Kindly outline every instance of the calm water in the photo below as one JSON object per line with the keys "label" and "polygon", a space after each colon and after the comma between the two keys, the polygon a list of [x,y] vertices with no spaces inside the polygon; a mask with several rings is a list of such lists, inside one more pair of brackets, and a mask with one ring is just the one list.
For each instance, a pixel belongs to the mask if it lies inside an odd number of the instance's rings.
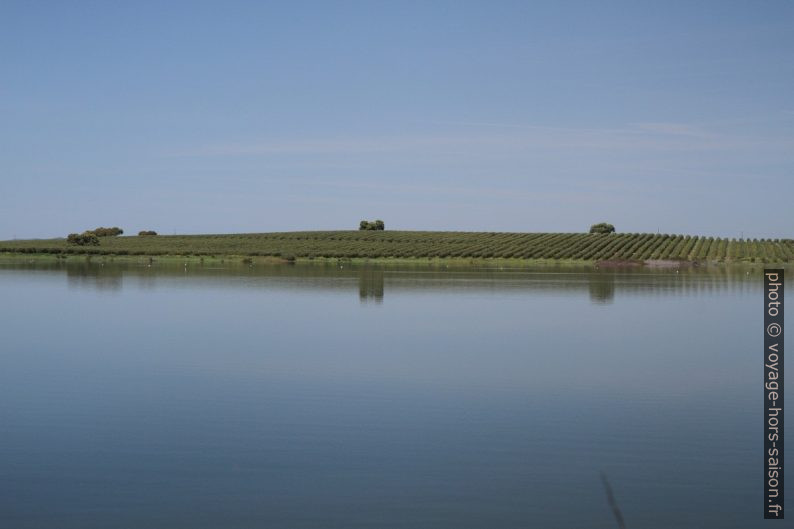
{"label": "calm water", "polygon": [[365,269],[311,266],[253,267],[134,265],[31,266],[0,264],[0,527],[21,528],[611,528],[616,526],[598,473],[607,473],[629,528],[749,528],[762,526],[761,290],[760,271],[587,271],[560,268],[527,270]]}

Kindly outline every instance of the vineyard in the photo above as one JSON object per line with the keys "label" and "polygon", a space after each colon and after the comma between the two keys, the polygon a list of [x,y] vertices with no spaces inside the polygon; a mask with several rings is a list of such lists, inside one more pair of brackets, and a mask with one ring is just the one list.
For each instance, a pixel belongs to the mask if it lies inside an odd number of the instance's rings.
{"label": "vineyard", "polygon": [[737,239],[659,234],[613,234],[392,231],[310,231],[249,234],[102,237],[99,246],[79,246],[68,243],[66,239],[0,241],[0,252],[52,254],[178,256],[269,256],[285,258],[439,258],[488,259],[499,258],[522,259],[609,261],[637,261],[658,260],[787,262],[794,259],[794,242],[790,239]]}

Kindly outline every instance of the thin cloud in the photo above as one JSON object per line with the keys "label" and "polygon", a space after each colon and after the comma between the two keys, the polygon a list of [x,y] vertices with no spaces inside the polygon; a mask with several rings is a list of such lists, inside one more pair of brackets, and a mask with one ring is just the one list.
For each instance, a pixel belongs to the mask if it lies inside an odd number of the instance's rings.
{"label": "thin cloud", "polygon": [[653,122],[648,123],[640,123],[634,124],[632,128],[636,129],[640,132],[670,136],[681,136],[691,138],[715,139],[715,134],[706,132],[699,127],[687,124],[681,123]]}
{"label": "thin cloud", "polygon": [[488,139],[434,136],[418,136],[412,137],[355,138],[341,139],[274,140],[262,140],[243,142],[230,142],[217,144],[176,152],[173,156],[231,156],[309,154],[336,154],[393,152],[415,149],[436,148],[467,143],[482,143]]}
{"label": "thin cloud", "polygon": [[[398,153],[414,154],[483,155],[518,155],[534,152],[626,151],[647,152],[677,151],[681,152],[756,149],[764,150],[787,149],[794,147],[794,139],[787,137],[767,137],[745,136],[710,130],[701,126],[684,123],[660,122],[633,123],[620,128],[569,128],[497,123],[457,122],[458,127],[479,128],[503,128],[511,131],[491,132],[457,130],[453,133],[374,137],[316,138],[291,140],[263,139],[217,143],[171,152],[167,156],[180,157],[298,156],[364,155]],[[450,125],[455,122],[436,122]]]}

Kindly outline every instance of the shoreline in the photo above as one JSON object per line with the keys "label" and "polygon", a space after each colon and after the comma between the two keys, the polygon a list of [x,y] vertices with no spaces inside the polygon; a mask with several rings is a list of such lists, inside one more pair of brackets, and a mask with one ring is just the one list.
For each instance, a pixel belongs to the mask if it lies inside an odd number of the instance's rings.
{"label": "shoreline", "polygon": [[107,253],[73,253],[69,254],[4,252],[0,250],[0,264],[8,264],[61,263],[65,264],[82,263],[94,263],[147,264],[159,263],[168,264],[220,264],[263,265],[267,266],[300,264],[329,265],[347,264],[356,265],[373,265],[386,266],[390,265],[455,266],[483,266],[516,267],[549,266],[575,266],[591,268],[595,270],[645,269],[678,269],[722,267],[729,266],[754,266],[770,264],[787,268],[790,263],[782,261],[742,260],[702,261],[680,260],[607,260],[499,258],[385,257],[369,258],[317,257],[312,258],[300,257],[290,259],[274,256],[251,256],[235,254],[223,255],[190,255],[174,254],[158,255],[154,254],[122,255]]}

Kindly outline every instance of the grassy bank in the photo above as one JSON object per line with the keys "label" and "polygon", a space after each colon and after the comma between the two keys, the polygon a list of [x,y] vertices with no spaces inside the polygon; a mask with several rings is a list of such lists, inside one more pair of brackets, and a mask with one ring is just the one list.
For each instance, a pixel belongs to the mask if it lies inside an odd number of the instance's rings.
{"label": "grassy bank", "polygon": [[270,256],[222,255],[205,256],[199,255],[151,255],[81,254],[27,253],[4,252],[0,251],[0,264],[7,263],[50,264],[54,263],[75,264],[89,263],[98,264],[108,263],[144,265],[150,264],[167,265],[180,265],[185,264],[206,266],[312,264],[320,266],[329,265],[336,267],[349,264],[355,267],[368,265],[404,267],[467,268],[472,266],[508,269],[544,266],[571,266],[591,268],[596,267],[597,261],[551,259],[463,258],[394,258],[388,257],[370,258],[319,257],[313,258],[299,257],[294,260]]}
{"label": "grassy bank", "polygon": [[633,262],[649,261],[788,262],[794,258],[794,242],[790,239],[733,239],[677,235],[643,234],[523,233],[483,232],[374,231],[318,231],[314,232],[281,232],[252,234],[101,237],[99,246],[81,246],[69,243],[64,239],[17,240],[0,242],[0,253],[26,255],[138,257],[145,256],[191,258],[199,259],[252,258],[285,261],[312,259],[420,260],[485,261],[495,260],[592,262],[597,261]]}

